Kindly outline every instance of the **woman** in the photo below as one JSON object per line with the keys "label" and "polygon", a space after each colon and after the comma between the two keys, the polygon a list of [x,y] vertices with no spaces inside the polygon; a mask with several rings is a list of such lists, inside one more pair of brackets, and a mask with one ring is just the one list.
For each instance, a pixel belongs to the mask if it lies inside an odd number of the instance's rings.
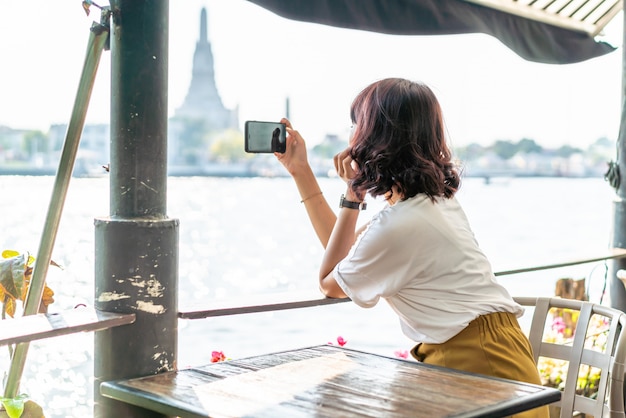
{"label": "woman", "polygon": [[[417,343],[411,352],[421,362],[482,374],[540,384],[540,380],[532,355],[532,349],[516,320],[524,311],[496,281],[489,262],[479,247],[464,213],[455,196],[460,184],[460,177],[447,144],[441,108],[433,92],[425,85],[403,79],[391,78],[378,81],[365,88],[355,99],[351,107],[353,126],[348,148],[334,157],[336,172],[347,184],[345,195],[341,196],[338,216],[329,206],[308,163],[304,140],[287,119],[283,119],[288,131],[287,148],[284,154],[275,154],[294,179],[316,233],[325,249],[319,276],[320,289],[326,296],[336,298],[348,297],[359,306],[372,307],[383,297],[399,317],[403,333]],[[366,225],[356,231],[357,219],[367,193],[373,197],[383,196],[389,204]],[[519,416],[545,417],[549,413],[546,406]]]}

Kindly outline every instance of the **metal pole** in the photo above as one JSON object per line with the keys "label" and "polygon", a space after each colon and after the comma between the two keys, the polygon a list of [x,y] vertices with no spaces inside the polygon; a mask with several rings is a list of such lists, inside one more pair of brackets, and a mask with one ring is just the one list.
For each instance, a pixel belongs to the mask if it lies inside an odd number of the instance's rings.
{"label": "metal pole", "polygon": [[[612,246],[615,248],[626,248],[626,182],[622,180],[617,183],[616,191],[617,193],[614,200],[614,218],[612,236]],[[622,46],[622,72],[621,95],[621,117],[619,133],[617,143],[617,157],[618,173],[626,173],[626,162],[625,158],[626,154],[626,50]],[[611,306],[626,312],[626,290],[623,283],[617,276],[617,272],[622,269],[626,269],[626,259],[617,259],[612,262],[609,276],[610,280],[610,286]],[[626,12],[624,18],[623,45],[626,45]]]}
{"label": "metal pole", "polygon": [[177,318],[178,278],[178,220],[166,217],[167,175],[167,128],[168,0],[112,0],[111,4],[112,14],[111,43],[111,116],[110,217],[95,219],[95,304],[97,309],[113,312],[136,313],[136,322],[131,325],[109,329],[95,333],[94,364],[94,416],[99,417],[153,417],[159,414],[101,396],[99,386],[104,381],[150,375],[176,370],[178,322]]}
{"label": "metal pole", "polygon": [[[89,103],[100,59],[108,37],[108,27],[102,24],[94,23],[91,28],[86,55],[70,120],[66,134],[52,193],[36,259],[36,262],[24,306],[24,315],[32,315],[38,313],[45,285],[46,279],[66,197],[74,166]],[[14,398],[18,393],[21,379],[30,343],[22,343],[17,345],[13,355],[4,393],[5,398]]]}

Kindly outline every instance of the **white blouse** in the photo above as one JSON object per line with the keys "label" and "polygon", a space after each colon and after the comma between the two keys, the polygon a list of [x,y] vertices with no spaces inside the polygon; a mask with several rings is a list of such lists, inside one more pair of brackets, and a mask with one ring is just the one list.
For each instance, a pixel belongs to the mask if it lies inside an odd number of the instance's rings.
{"label": "white blouse", "polygon": [[373,217],[365,231],[360,235],[347,256],[335,267],[333,275],[340,287],[358,305],[366,308],[375,306],[380,298],[384,298],[399,316],[404,335],[417,342],[432,343],[443,343],[463,330],[472,320],[481,315],[496,312],[510,312],[520,317],[525,310],[513,300],[506,289],[496,282],[490,263],[479,247],[465,214],[456,198],[447,199],[439,198],[434,204],[426,195],[420,194],[414,197],[386,207]]}

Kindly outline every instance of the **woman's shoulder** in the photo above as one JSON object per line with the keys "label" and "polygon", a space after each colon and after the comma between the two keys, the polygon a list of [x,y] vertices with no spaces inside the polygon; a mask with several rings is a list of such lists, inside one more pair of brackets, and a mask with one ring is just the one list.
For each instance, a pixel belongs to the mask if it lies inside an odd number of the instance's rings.
{"label": "woman's shoulder", "polygon": [[433,205],[431,200],[425,194],[420,194],[413,197],[403,200],[397,202],[393,205],[386,206],[372,218],[372,222],[380,224],[384,226],[398,225],[399,228],[406,227],[411,222],[418,222],[420,218],[426,216],[427,212],[431,210]]}

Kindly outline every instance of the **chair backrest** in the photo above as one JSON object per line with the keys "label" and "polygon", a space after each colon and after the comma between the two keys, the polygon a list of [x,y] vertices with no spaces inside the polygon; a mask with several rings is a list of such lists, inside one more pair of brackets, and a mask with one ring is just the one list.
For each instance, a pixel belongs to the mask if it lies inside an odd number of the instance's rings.
{"label": "chair backrest", "polygon": [[[626,314],[616,309],[589,302],[568,299],[539,297],[516,297],[515,300],[522,305],[535,308],[528,336],[532,346],[535,359],[542,375],[551,371],[541,369],[546,365],[551,365],[568,362],[564,385],[559,385],[563,392],[561,401],[554,404],[561,407],[561,417],[573,417],[574,410],[598,418],[607,416],[624,418],[624,379],[626,356],[626,333],[622,331],[626,325]],[[597,387],[597,395],[588,398],[580,387],[579,381],[584,382],[594,381],[593,393]]]}

